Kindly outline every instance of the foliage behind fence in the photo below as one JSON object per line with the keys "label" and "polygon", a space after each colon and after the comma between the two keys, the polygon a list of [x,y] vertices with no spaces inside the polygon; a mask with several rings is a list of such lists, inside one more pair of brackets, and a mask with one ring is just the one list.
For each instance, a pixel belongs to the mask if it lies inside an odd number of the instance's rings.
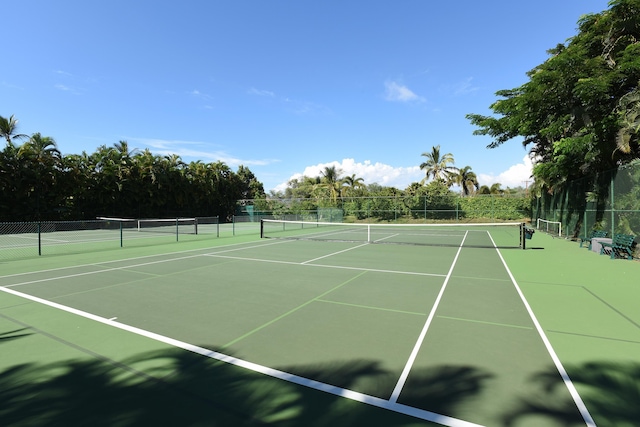
{"label": "foliage behind fence", "polygon": [[266,214],[270,215],[305,214],[312,212],[319,212],[323,209],[335,209],[341,211],[344,222],[361,221],[404,221],[418,222],[440,220],[455,221],[519,220],[531,217],[530,198],[521,196],[493,195],[479,195],[471,197],[464,197],[451,193],[446,194],[424,195],[361,197],[341,197],[334,199],[260,199],[239,201],[236,214]]}
{"label": "foliage behind fence", "polygon": [[539,195],[533,203],[533,219],[543,219],[561,222],[564,236],[573,238],[586,237],[594,230],[605,230],[611,235],[618,233],[640,236],[640,160],[620,168],[602,173],[595,176],[569,182],[552,192]]}

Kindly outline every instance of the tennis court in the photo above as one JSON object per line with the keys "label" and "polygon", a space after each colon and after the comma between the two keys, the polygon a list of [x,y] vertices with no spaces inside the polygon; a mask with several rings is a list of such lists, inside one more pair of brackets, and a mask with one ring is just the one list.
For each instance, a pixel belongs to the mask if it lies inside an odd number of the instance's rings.
{"label": "tennis court", "polygon": [[[513,426],[624,425],[609,422],[609,409],[623,419],[637,411],[627,395],[639,390],[637,373],[625,376],[630,383],[616,391],[617,409],[601,405],[603,397],[612,393],[589,381],[588,372],[604,377],[639,368],[633,357],[640,354],[640,318],[628,296],[638,275],[638,263],[613,261],[577,249],[576,244],[539,234],[525,250],[519,248],[519,231],[505,227],[488,230],[469,228],[465,231],[437,230],[437,237],[412,230],[412,241],[395,244],[373,244],[370,229],[366,240],[336,238],[334,230],[315,230],[325,241],[295,237],[296,231],[284,230],[282,238],[260,239],[256,235],[18,261],[3,263],[0,283],[0,332],[3,408],[0,413],[4,425],[256,425]],[[605,294],[613,273],[620,276],[618,290]],[[394,228],[373,239],[387,242],[399,233]],[[574,265],[563,270],[558,263],[559,253]]]}

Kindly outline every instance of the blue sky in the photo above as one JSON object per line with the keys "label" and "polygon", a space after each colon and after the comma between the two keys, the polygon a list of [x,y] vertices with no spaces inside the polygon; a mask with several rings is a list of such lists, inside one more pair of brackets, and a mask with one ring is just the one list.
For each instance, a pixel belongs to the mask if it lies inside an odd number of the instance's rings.
{"label": "blue sky", "polygon": [[547,59],[546,51],[576,34],[577,21],[583,14],[600,12],[608,8],[607,0],[543,0],[524,2],[510,0],[441,2],[422,0],[324,0],[320,1],[276,0],[245,1],[187,0],[182,2],[152,1],[21,0],[5,6],[1,31],[6,61],[0,74],[0,116],[16,115],[20,132],[53,137],[64,154],[79,153],[126,140],[132,148],[149,148],[155,155],[178,154],[185,160],[222,161],[235,171],[240,164],[249,167],[269,191],[302,174],[316,177],[324,166],[336,165],[343,175],[355,174],[366,182],[402,188],[425,177],[418,167],[431,147],[440,144],[442,153],[452,152],[457,167],[471,166],[482,185],[525,186],[531,170],[520,140],[511,141],[496,149],[486,149],[490,139],[473,135],[466,113],[489,114],[497,90],[513,88],[527,82],[526,72]]}

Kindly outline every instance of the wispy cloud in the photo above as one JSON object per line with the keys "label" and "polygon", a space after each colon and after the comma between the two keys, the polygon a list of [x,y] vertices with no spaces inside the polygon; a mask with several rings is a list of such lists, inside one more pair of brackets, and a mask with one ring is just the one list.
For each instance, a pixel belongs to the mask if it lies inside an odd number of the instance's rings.
{"label": "wispy cloud", "polygon": [[154,154],[161,155],[170,155],[175,154],[179,156],[187,162],[200,160],[204,162],[215,162],[220,161],[231,167],[236,167],[241,165],[250,166],[261,166],[271,164],[278,161],[274,159],[242,159],[230,154],[223,149],[219,145],[200,141],[170,140],[147,138],[128,137],[123,139],[130,141],[136,148],[140,149],[149,148]]}
{"label": "wispy cloud", "polygon": [[385,99],[389,101],[396,102],[424,102],[425,100],[423,97],[419,96],[406,86],[406,85],[393,81],[385,81]]}
{"label": "wispy cloud", "polygon": [[327,114],[331,114],[331,109],[327,107],[313,102],[297,100],[288,98],[285,98],[281,101],[285,104],[285,108],[289,111],[295,114],[302,115],[306,115],[317,114],[322,115]]}
{"label": "wispy cloud", "polygon": [[275,93],[271,91],[258,89],[253,87],[252,87],[246,92],[251,95],[260,96],[271,97],[271,98],[275,97]]}
{"label": "wispy cloud", "polygon": [[7,81],[2,81],[0,84],[4,87],[11,89],[17,89],[22,90],[25,88],[6,82]]}
{"label": "wispy cloud", "polygon": [[81,91],[75,88],[62,84],[57,84],[53,86],[56,89],[65,92],[67,92],[78,95],[82,93]]}
{"label": "wispy cloud", "polygon": [[300,115],[325,114],[331,114],[331,109],[323,105],[314,102],[303,100],[299,100],[284,96],[278,96],[275,92],[267,90],[252,87],[247,90],[248,95],[270,98],[280,103],[289,112]]}
{"label": "wispy cloud", "polygon": [[192,96],[202,99],[209,100],[213,99],[212,96],[211,96],[196,89],[195,89],[188,93]]}
{"label": "wispy cloud", "polygon": [[479,87],[472,85],[473,77],[470,77],[466,79],[453,85],[452,87],[454,95],[458,96],[465,95],[478,91]]}

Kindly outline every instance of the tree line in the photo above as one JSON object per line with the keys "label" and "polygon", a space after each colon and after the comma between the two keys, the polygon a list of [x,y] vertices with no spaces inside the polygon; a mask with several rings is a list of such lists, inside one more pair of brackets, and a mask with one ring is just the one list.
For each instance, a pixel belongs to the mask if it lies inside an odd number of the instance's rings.
{"label": "tree line", "polygon": [[190,217],[199,216],[219,216],[224,219],[234,214],[237,200],[264,197],[264,187],[247,167],[241,166],[235,172],[222,162],[205,163],[201,161],[186,163],[177,155],[158,156],[147,150],[131,149],[126,141],[121,141],[110,147],[102,145],[92,153],[62,155],[54,139],[37,133],[30,135],[20,134],[17,130],[18,119],[0,117],[0,136],[5,139],[6,145],[0,153],[0,221],[79,220],[106,216],[132,218]]}
{"label": "tree line", "polygon": [[[355,175],[341,176],[342,172],[334,166],[328,166],[317,176],[290,180],[285,192],[266,195],[262,184],[247,167],[241,166],[235,172],[222,162],[205,163],[201,161],[184,162],[178,155],[155,156],[150,150],[131,149],[126,141],[120,141],[112,146],[101,145],[92,153],[62,155],[54,139],[37,133],[29,135],[18,133],[18,121],[13,115],[8,118],[0,116],[0,134],[7,142],[0,154],[0,221],[85,220],[103,216],[129,218],[156,218],[210,216],[219,216],[224,222],[236,213],[239,200],[257,200],[260,206],[282,206],[278,204],[268,204],[267,200],[295,199],[304,200],[303,207],[310,210],[329,206],[345,208],[342,198],[351,197],[350,209],[362,218],[362,212],[380,212],[386,220],[390,211],[397,212],[397,208],[380,201],[364,203],[353,202],[353,197],[390,198],[404,197],[417,198],[415,202],[420,208],[424,203],[419,198],[429,197],[434,208],[448,208],[458,205],[450,186],[459,185],[463,196],[478,194],[505,194],[499,183],[482,188],[470,166],[458,169],[453,166],[454,160],[452,153],[441,154],[439,145],[422,154],[426,159],[419,167],[425,171],[425,178],[419,183],[413,183],[404,190],[372,184],[366,185],[363,179]],[[411,210],[411,201],[402,208]]]}

